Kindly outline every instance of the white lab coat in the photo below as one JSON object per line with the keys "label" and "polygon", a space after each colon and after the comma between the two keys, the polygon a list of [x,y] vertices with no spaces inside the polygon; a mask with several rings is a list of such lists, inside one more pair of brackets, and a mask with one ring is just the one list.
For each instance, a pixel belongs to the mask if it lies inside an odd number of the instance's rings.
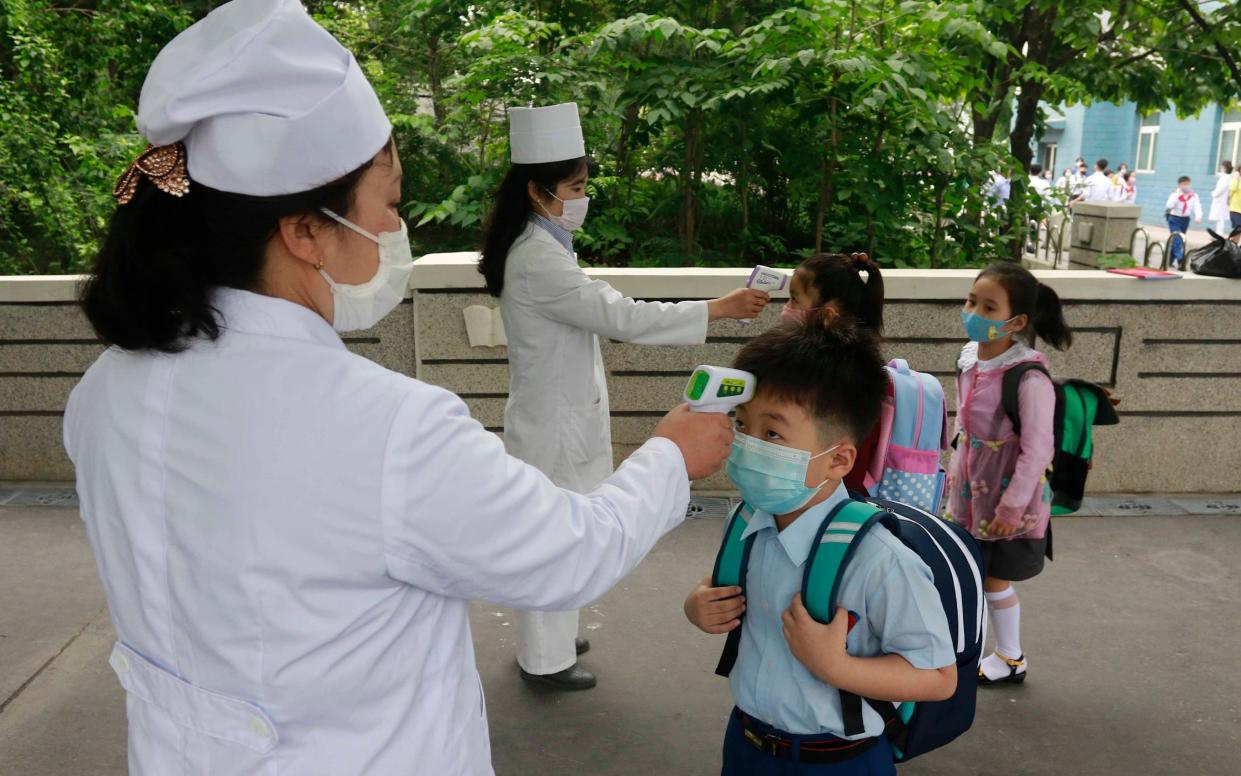
{"label": "white lab coat", "polygon": [[[508,452],[546,473],[557,485],[579,492],[587,492],[611,474],[613,459],[607,382],[597,336],[641,344],[699,344],[705,342],[708,319],[707,302],[653,303],[630,300],[603,281],[589,279],[571,252],[542,227],[532,223],[513,245],[508,254],[500,306],[507,338],[511,381],[505,416],[504,439]],[[519,663],[530,673],[551,674],[569,667],[576,661],[572,643],[577,631],[577,612],[524,613],[519,619]],[[679,397],[669,396],[670,405]]]}
{"label": "white lab coat", "polygon": [[77,468],[77,493],[118,638],[110,663],[127,691],[130,773],[163,776],[182,774],[491,774],[485,706],[470,637],[468,601],[478,597],[514,607],[571,608],[598,598],[633,568],[661,535],[682,521],[690,487],[681,453],[669,440],[651,440],[588,497],[557,488],[541,472],[505,454],[498,439],[477,424],[457,397],[351,354],[321,316],[291,302],[230,290],[216,296],[227,327],[217,343],[199,342],[179,355],[105,351],[69,398],[64,443]]}
{"label": "white lab coat", "polygon": [[1233,176],[1227,173],[1220,173],[1215,186],[1212,191],[1212,196],[1209,220],[1219,223],[1226,222],[1230,220],[1229,199],[1229,186]]}

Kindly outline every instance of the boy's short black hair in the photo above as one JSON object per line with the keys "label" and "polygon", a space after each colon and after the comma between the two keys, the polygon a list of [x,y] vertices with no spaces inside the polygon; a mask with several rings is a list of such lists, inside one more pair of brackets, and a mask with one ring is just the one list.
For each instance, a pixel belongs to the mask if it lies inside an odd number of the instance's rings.
{"label": "boy's short black hair", "polygon": [[1043,169],[1041,164],[1035,163],[1030,165],[1029,174],[1036,176],[1042,173]]}
{"label": "boy's short black hair", "polygon": [[876,336],[847,316],[840,316],[829,308],[809,312],[805,323],[781,325],[758,336],[742,347],[732,366],[756,375],[758,394],[798,404],[823,427],[845,432],[855,444],[860,444],[878,422],[888,383],[888,376]]}
{"label": "boy's short black hair", "polygon": [[1108,160],[1105,158],[1099,158],[1096,162],[1096,168],[1100,171],[1106,170],[1108,166]]}
{"label": "boy's short black hair", "polygon": [[1182,183],[1191,182],[1190,176],[1183,176],[1185,175],[1179,177],[1177,181],[1178,185]]}

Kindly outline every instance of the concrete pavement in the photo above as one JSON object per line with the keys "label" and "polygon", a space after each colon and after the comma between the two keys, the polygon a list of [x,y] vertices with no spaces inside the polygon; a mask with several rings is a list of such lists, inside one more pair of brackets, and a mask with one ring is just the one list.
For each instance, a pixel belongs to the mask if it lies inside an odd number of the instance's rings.
{"label": "concrete pavement", "polygon": [[[1237,593],[1241,552],[1241,517],[1071,517],[1056,521],[1057,561],[1039,578],[1021,587],[1025,646],[1031,660],[1030,680],[1022,687],[981,691],[976,727],[957,743],[900,769],[905,776],[1077,774],[1235,774],[1241,747],[1241,675],[1235,668],[1241,608]],[[721,524],[717,519],[691,520],[664,539],[633,576],[582,615],[583,632],[595,646],[582,662],[601,677],[597,690],[569,695],[539,691],[518,680],[514,660],[515,629],[511,611],[486,604],[474,606],[473,621],[479,665],[487,692],[496,773],[504,776],[575,774],[718,774],[721,734],[730,703],[726,683],[711,674],[722,640],[693,631],[679,611],[683,595],[710,565]],[[105,661],[113,637],[81,523],[72,509],[0,507],[0,773],[4,776],[118,776],[125,773],[124,697]]]}

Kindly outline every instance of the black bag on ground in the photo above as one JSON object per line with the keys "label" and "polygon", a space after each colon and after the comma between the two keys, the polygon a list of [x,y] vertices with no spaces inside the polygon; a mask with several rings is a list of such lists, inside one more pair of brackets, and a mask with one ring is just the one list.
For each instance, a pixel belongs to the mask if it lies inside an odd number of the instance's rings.
{"label": "black bag on ground", "polygon": [[1241,246],[1208,229],[1213,239],[1211,243],[1191,251],[1188,257],[1188,263],[1194,273],[1201,275],[1237,279],[1241,279]]}

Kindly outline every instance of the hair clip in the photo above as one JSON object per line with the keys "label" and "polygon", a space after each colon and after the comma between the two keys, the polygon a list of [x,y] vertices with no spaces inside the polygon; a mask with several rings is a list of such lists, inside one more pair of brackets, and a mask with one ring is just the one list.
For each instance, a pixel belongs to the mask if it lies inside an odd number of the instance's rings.
{"label": "hair clip", "polygon": [[132,162],[118,180],[112,193],[120,206],[128,204],[133,198],[136,192],[140,175],[145,175],[159,190],[176,197],[182,197],[190,191],[190,183],[186,167],[186,149],[182,141],[164,146],[150,146]]}

